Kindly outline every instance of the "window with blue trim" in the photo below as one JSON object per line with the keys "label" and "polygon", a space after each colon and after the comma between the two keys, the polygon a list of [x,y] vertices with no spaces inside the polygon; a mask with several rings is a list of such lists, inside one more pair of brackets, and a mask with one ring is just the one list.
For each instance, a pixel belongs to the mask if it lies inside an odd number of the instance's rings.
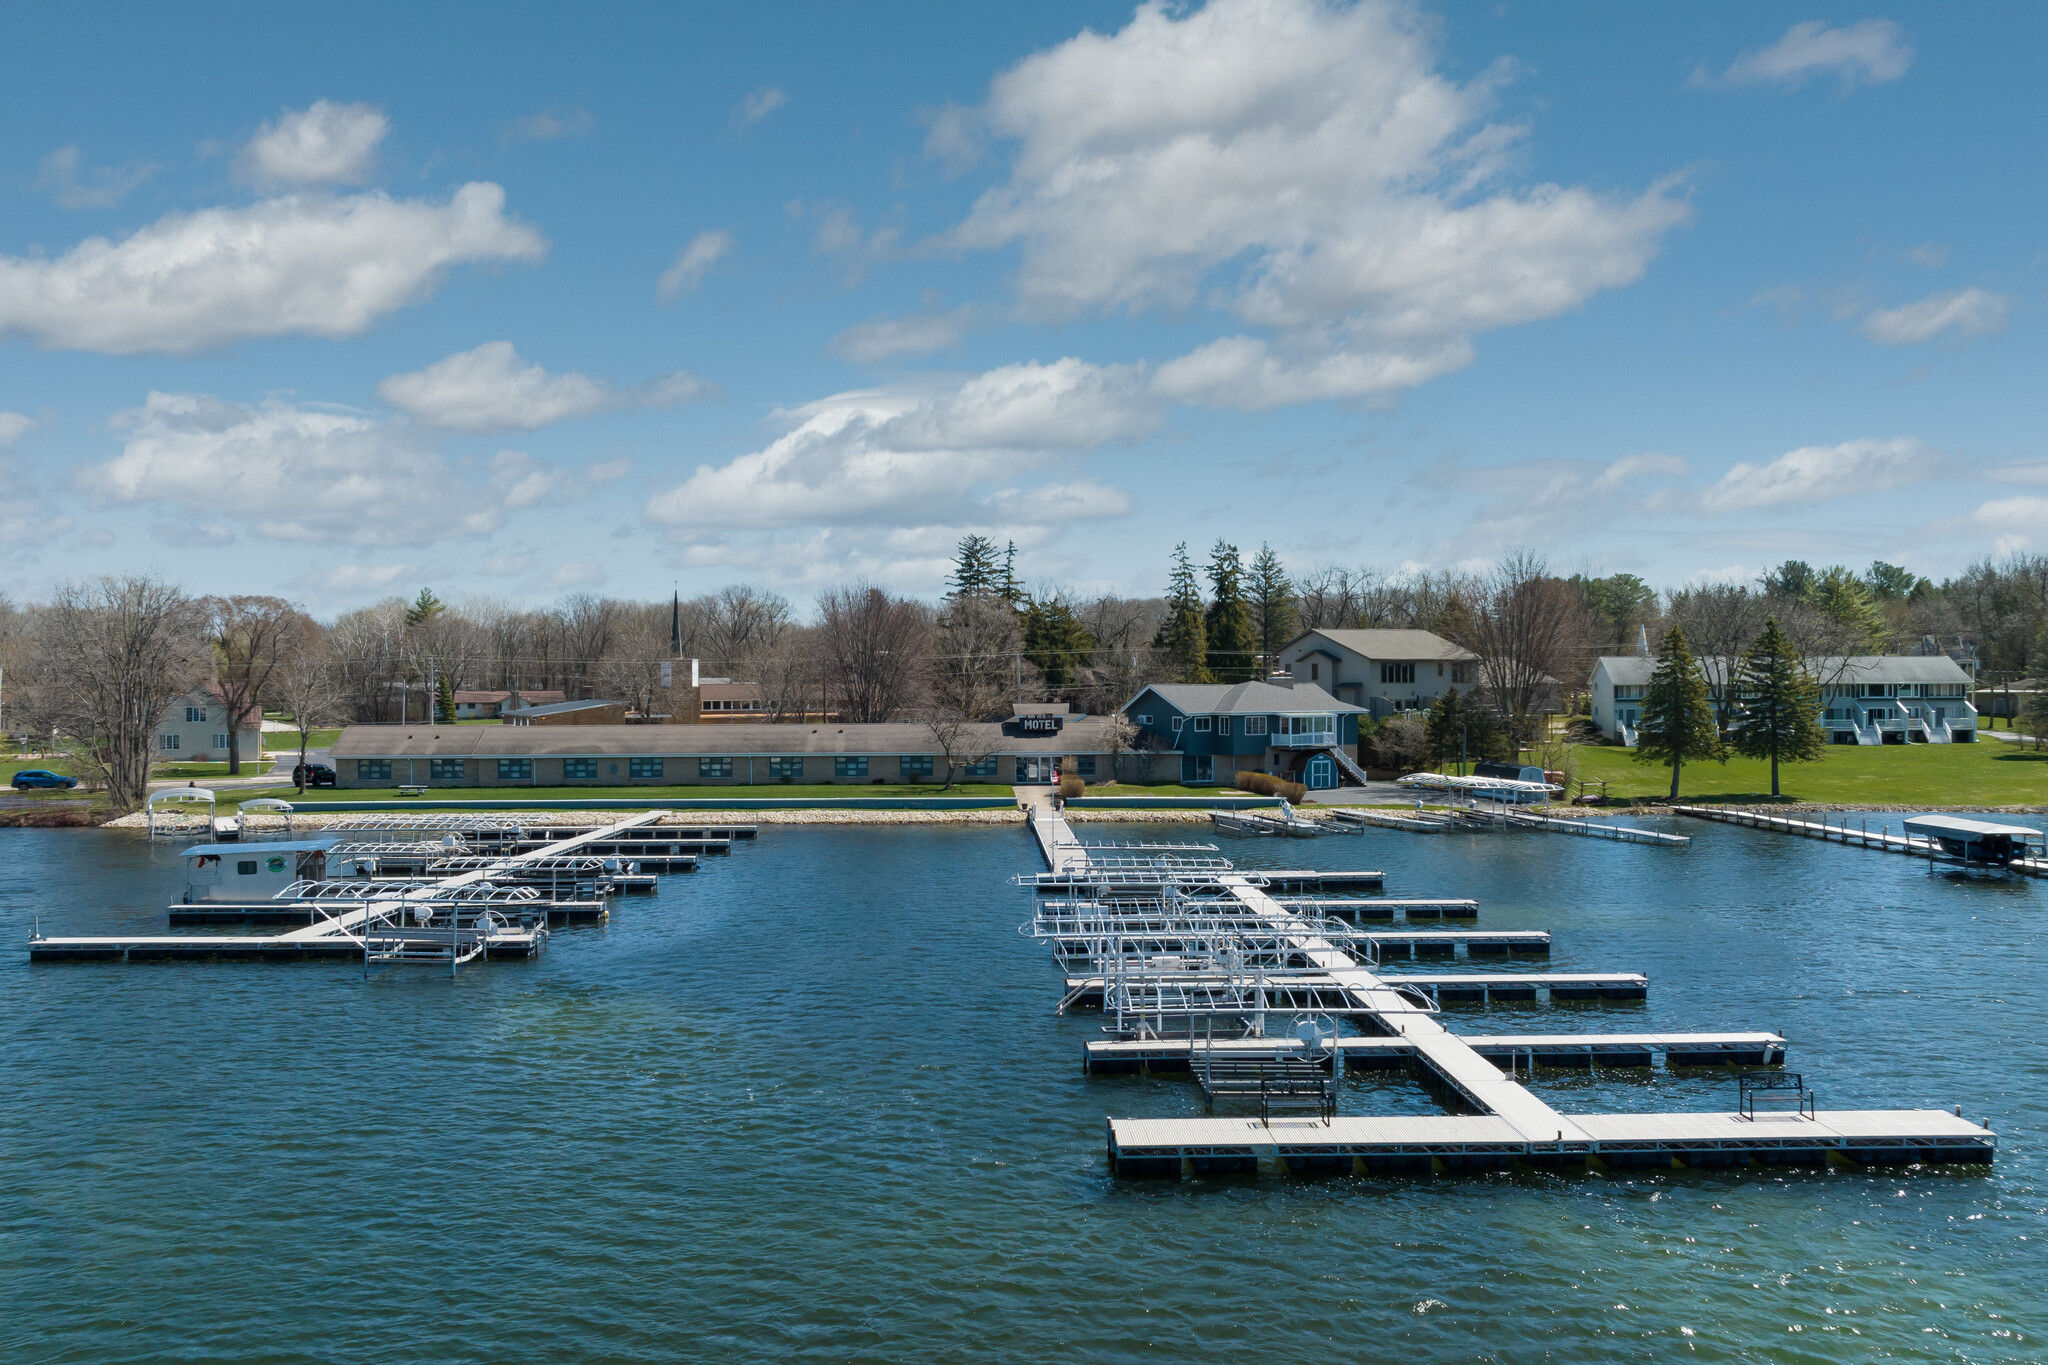
{"label": "window with blue trim", "polygon": [[389,760],[371,760],[363,759],[356,762],[357,775],[358,781],[388,781],[391,777],[391,764]]}
{"label": "window with blue trim", "polygon": [[734,772],[734,763],[730,757],[721,758],[699,758],[698,763],[698,777],[703,778],[731,778]]}
{"label": "window with blue trim", "polygon": [[801,779],[803,775],[803,758],[799,756],[769,758],[768,766],[769,776],[775,779]]}
{"label": "window with blue trim", "polygon": [[466,762],[461,759],[432,759],[429,763],[429,772],[430,780],[459,782],[465,779]]}
{"label": "window with blue trim", "polygon": [[868,759],[864,757],[840,757],[834,759],[834,774],[836,778],[865,778],[868,774]]}
{"label": "window with blue trim", "polygon": [[908,780],[933,777],[934,771],[934,759],[929,756],[904,756],[899,759],[899,770],[901,778]]}
{"label": "window with blue trim", "polygon": [[664,759],[654,757],[636,757],[629,760],[629,777],[635,779],[661,779],[665,773]]}
{"label": "window with blue trim", "polygon": [[998,758],[990,756],[977,763],[966,765],[963,769],[963,775],[969,777],[995,777],[998,772]]}
{"label": "window with blue trim", "polygon": [[533,777],[533,764],[531,759],[501,759],[497,761],[497,776],[500,781],[529,780]]}
{"label": "window with blue trim", "polygon": [[597,776],[597,760],[593,758],[564,758],[563,763],[563,780],[594,780]]}

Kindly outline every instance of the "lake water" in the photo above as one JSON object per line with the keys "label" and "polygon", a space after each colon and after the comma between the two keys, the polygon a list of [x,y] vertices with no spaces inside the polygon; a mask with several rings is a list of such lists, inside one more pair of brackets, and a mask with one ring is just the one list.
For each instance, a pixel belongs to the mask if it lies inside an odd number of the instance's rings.
{"label": "lake water", "polygon": [[[1646,970],[1647,1006],[1450,1010],[1461,1031],[1778,1029],[1823,1108],[1961,1106],[2002,1134],[1996,1170],[1116,1182],[1105,1171],[1103,1116],[1198,1113],[1190,1082],[1082,1076],[1079,1057],[1100,1016],[1055,1016],[1057,972],[1018,927],[1030,904],[1006,879],[1037,866],[1022,827],[765,828],[758,842],[617,906],[609,927],[558,930],[545,956],[443,974],[324,965],[28,965],[19,950],[37,913],[52,932],[160,931],[181,879],[174,852],[115,832],[0,830],[0,1360],[15,1361],[1337,1360],[1474,1361],[2038,1361],[2048,1355],[2048,1024],[2040,933],[2048,884],[1956,879],[1901,857],[1692,822],[1685,851],[1531,834],[1420,836],[1391,831],[1305,843],[1224,841],[1242,865],[1384,866],[1390,894],[1477,896],[1483,927],[1552,929],[1557,970]],[[1612,1072],[1539,1075],[1538,1087],[1562,1110],[1734,1107],[1728,1077]],[[1354,1077],[1348,1112],[1435,1110],[1412,1081]]]}

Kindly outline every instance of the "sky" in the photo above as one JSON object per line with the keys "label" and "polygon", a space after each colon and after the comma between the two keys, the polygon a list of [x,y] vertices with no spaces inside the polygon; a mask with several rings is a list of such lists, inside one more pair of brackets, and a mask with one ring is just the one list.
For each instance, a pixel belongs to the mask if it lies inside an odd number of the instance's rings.
{"label": "sky", "polygon": [[1984,556],[2048,548],[2043,320],[2048,11],[2029,5],[1498,4],[1484,7],[1270,0],[1144,5],[1039,2],[1027,5],[39,7],[12,10],[0,74],[0,592],[33,601],[69,577],[148,570],[202,592],[279,592],[324,615],[418,588],[539,605],[577,591],[650,599],[751,581],[804,603],[826,586],[859,580],[933,597],[964,534],[1013,543],[1025,582],[1146,596],[1162,591],[1174,545],[1271,545],[1290,567],[1469,568],[1527,547],[1562,572],[1633,572],[1662,585],[1751,578],[1778,560],[1902,564],[1937,580]]}

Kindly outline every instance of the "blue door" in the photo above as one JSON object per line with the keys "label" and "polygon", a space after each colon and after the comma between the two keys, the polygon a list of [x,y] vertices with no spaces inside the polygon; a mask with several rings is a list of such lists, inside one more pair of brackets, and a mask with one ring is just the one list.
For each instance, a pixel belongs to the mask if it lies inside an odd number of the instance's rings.
{"label": "blue door", "polygon": [[1326,754],[1318,754],[1309,759],[1304,771],[1305,786],[1313,790],[1333,789],[1337,786],[1335,762]]}

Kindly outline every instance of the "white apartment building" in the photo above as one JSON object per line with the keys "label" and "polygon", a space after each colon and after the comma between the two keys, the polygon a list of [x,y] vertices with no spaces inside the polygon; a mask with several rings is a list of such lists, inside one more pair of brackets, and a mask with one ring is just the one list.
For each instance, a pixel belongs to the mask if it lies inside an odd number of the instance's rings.
{"label": "white apartment building", "polygon": [[[1821,686],[1821,722],[1833,743],[1854,744],[1975,742],[1978,714],[1970,699],[1972,684],[1969,673],[1945,655],[1829,657],[1806,660],[1808,670]],[[1635,742],[1644,693],[1655,667],[1655,659],[1638,656],[1604,656],[1596,662],[1590,679],[1591,719],[1609,736],[1632,747]],[[1717,690],[1738,661],[1715,657],[1699,660],[1703,677]]]}

